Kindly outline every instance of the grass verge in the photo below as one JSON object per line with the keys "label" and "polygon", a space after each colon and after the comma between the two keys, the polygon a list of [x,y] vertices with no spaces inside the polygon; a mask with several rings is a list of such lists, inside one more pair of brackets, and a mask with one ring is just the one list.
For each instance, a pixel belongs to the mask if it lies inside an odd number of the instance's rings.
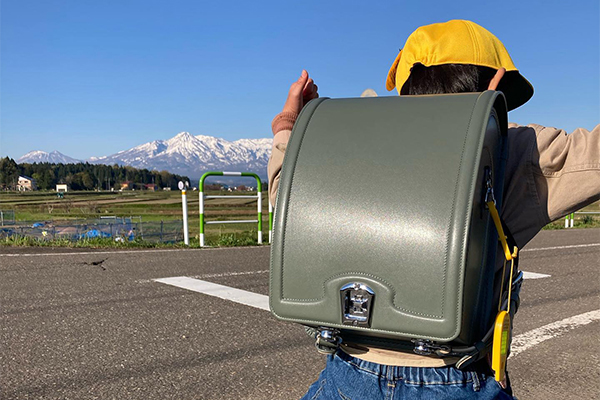
{"label": "grass verge", "polygon": [[[597,215],[595,219],[594,217],[590,215],[583,215],[583,217],[574,220],[573,228],[600,228],[600,219]],[[543,228],[545,230],[551,230],[572,229],[570,228],[565,228],[565,219],[561,219],[550,223]]]}
{"label": "grass verge", "polygon": [[[79,240],[73,241],[65,239],[42,239],[31,237],[14,235],[0,239],[0,247],[53,247],[76,248],[165,248],[200,248],[199,242],[198,238],[190,239],[190,245],[186,246],[183,242],[161,243],[141,240],[123,241],[116,241],[111,238],[84,238]],[[206,243],[207,247],[225,247],[248,246],[258,246],[258,244],[256,232],[242,232],[240,233],[234,233],[210,236],[206,238]]]}

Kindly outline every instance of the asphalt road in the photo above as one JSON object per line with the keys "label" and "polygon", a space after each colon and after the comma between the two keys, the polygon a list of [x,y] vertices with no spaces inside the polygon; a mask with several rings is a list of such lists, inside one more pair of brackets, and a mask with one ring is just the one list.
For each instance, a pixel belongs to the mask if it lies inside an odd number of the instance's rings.
{"label": "asphalt road", "polygon": [[[279,322],[266,311],[154,281],[158,278],[188,276],[264,295],[268,292],[268,247],[252,248],[158,251],[100,251],[35,248],[0,248],[0,399],[297,399],[302,395],[325,364],[299,326]],[[544,331],[544,326],[600,309],[600,245],[580,246],[587,244],[600,244],[600,229],[544,231],[522,251],[521,269],[551,276],[526,280],[522,293],[522,306],[516,318],[515,337],[533,332],[533,338],[549,332],[550,338],[521,351],[508,361],[516,395],[521,399],[600,399],[600,321],[564,327],[552,325]]]}

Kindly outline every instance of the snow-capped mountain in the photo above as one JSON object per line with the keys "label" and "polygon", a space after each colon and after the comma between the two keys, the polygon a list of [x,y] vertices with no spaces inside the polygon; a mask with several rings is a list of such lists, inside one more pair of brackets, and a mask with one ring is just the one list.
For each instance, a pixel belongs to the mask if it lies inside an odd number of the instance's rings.
{"label": "snow-capped mountain", "polygon": [[83,161],[81,160],[75,159],[65,155],[57,151],[53,151],[49,153],[42,151],[32,151],[19,158],[16,162],[20,164],[21,163],[45,163],[43,162],[52,163],[60,163],[64,164],[75,163],[79,163]]}
{"label": "snow-capped mountain", "polygon": [[[127,165],[142,169],[166,170],[175,174],[185,175],[192,179],[199,179],[205,171],[240,171],[257,173],[261,178],[265,179],[268,160],[271,151],[272,139],[242,139],[235,141],[228,141],[224,139],[202,135],[194,136],[187,132],[182,132],[167,140],[155,140],[112,155],[100,157],[92,157],[86,161],[94,164],[121,165]],[[71,163],[84,162],[63,155],[55,151],[49,154],[41,151],[33,151],[20,158],[17,162],[40,162]],[[54,155],[59,155],[64,158],[50,158]]]}
{"label": "snow-capped mountain", "polygon": [[217,171],[245,171],[254,172],[266,179],[266,170],[272,144],[272,139],[243,139],[231,142],[220,138],[202,135],[194,136],[187,132],[182,132],[167,140],[157,140],[108,156],[89,159],[89,163],[94,163],[127,165],[139,168],[166,170],[172,173],[188,176],[192,179],[199,179],[204,172],[212,170]]}

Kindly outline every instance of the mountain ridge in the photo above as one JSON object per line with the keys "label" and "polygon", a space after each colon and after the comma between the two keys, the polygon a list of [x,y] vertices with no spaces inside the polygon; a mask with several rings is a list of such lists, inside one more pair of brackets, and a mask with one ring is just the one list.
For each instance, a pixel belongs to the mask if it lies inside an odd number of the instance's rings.
{"label": "mountain ridge", "polygon": [[71,163],[88,162],[94,164],[117,165],[126,165],[141,169],[160,170],[166,170],[175,174],[186,175],[193,179],[199,179],[204,172],[211,171],[244,171],[257,173],[262,179],[267,177],[266,169],[271,150],[272,142],[271,138],[253,139],[241,139],[233,141],[206,135],[192,135],[188,132],[181,132],[171,138],[164,140],[155,140],[106,156],[94,157],[84,160],[79,160],[65,155],[55,150],[50,153],[37,150],[29,152],[18,159],[17,163],[49,162],[54,163]]}
{"label": "mountain ridge", "polygon": [[15,161],[18,163],[35,163],[33,162],[41,163],[45,162],[54,163],[64,163],[62,164],[85,162],[68,156],[55,150],[49,153],[39,150],[35,150],[27,153]]}

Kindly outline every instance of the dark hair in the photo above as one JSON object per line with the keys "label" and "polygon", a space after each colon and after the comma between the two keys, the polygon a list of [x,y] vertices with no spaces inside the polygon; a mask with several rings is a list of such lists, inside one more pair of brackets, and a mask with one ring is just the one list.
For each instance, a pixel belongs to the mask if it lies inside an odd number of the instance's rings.
{"label": "dark hair", "polygon": [[447,64],[428,67],[422,64],[418,63],[411,68],[411,73],[401,90],[401,95],[412,95],[435,94],[451,93],[480,92],[487,90],[489,83],[497,71],[493,68],[464,64]]}

